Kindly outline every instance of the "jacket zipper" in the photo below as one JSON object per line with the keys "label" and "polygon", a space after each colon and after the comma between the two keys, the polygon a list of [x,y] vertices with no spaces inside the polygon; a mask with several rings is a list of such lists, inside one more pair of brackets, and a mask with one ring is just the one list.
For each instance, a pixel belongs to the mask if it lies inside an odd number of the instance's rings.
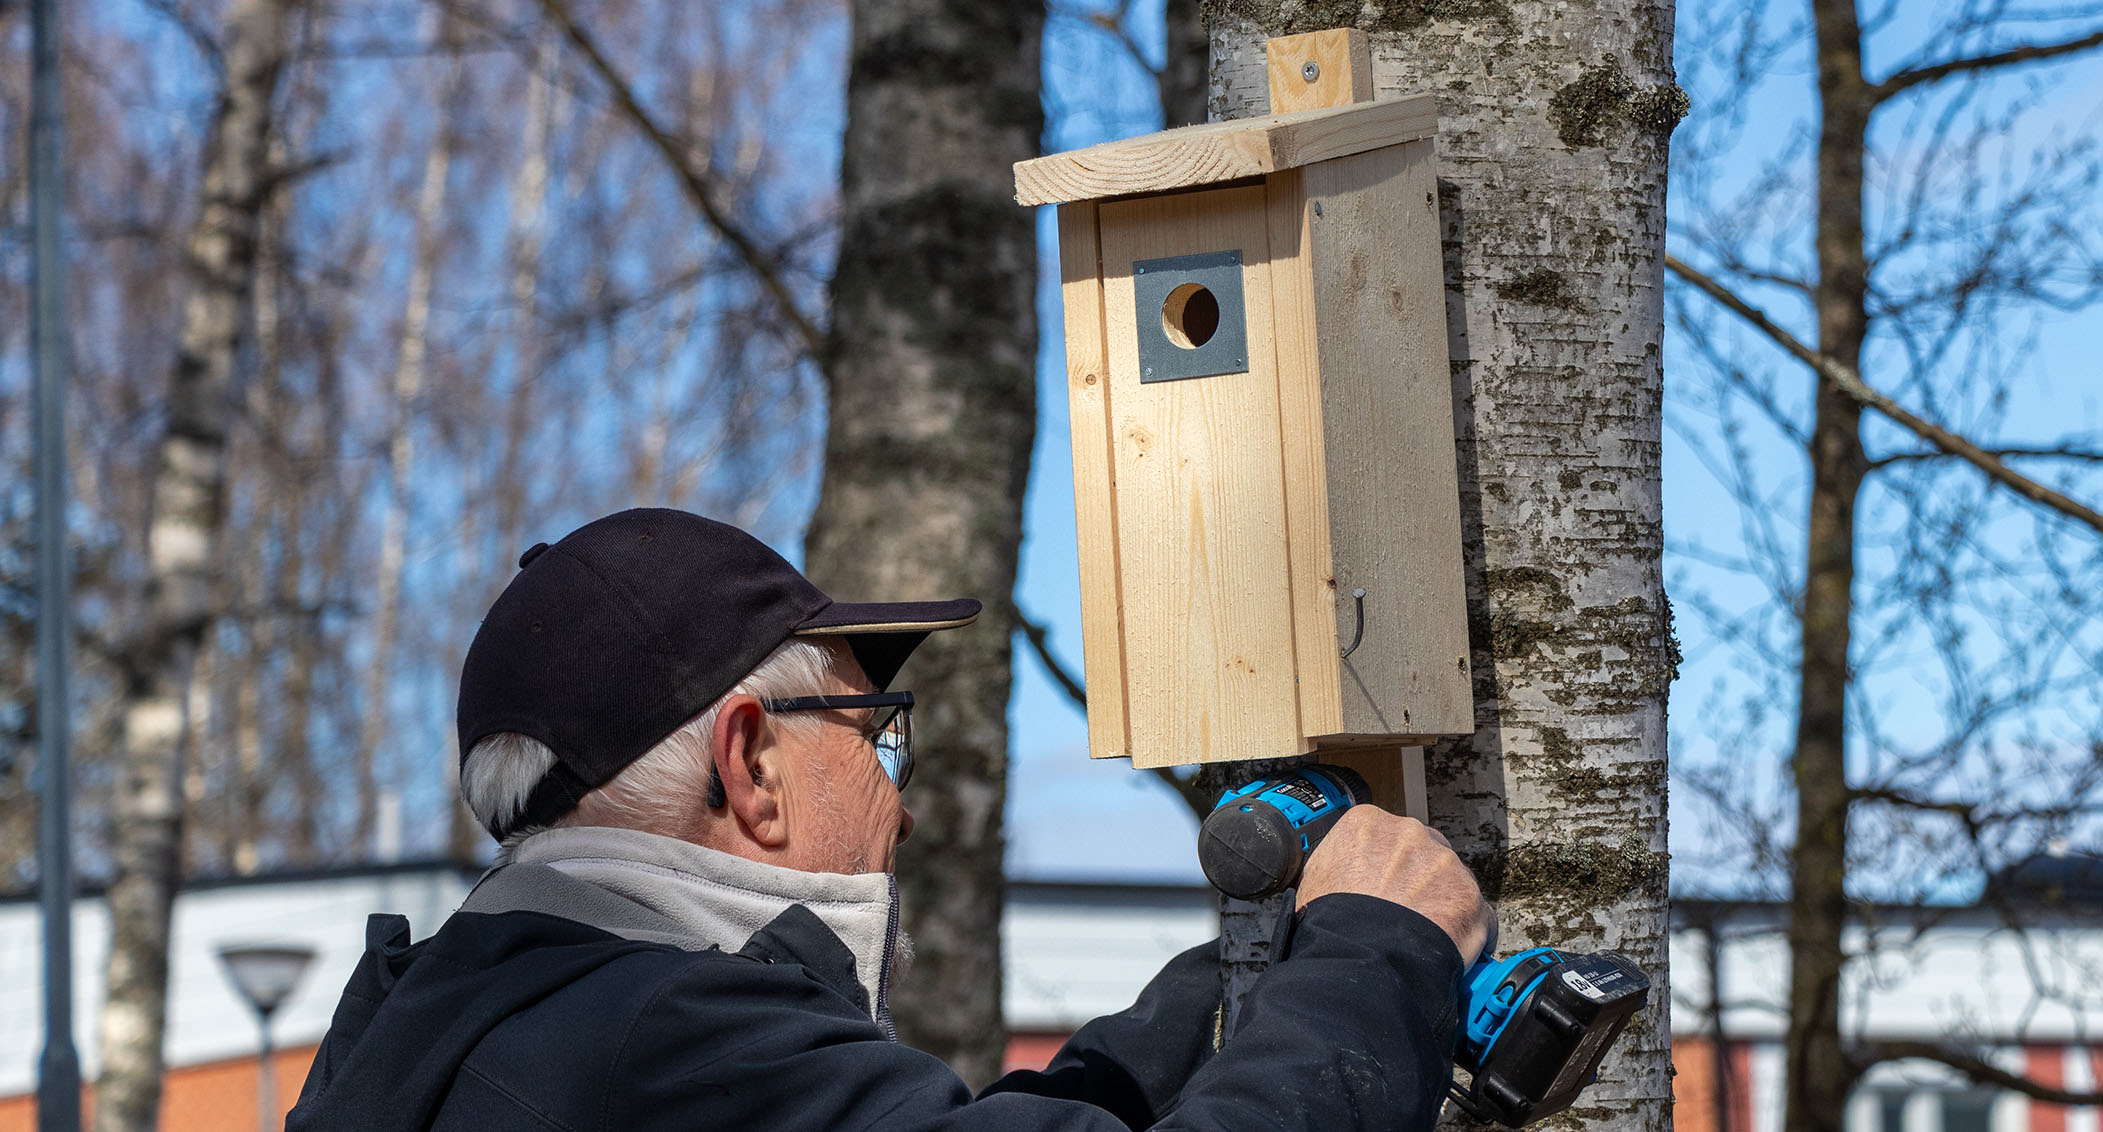
{"label": "jacket zipper", "polygon": [[899,931],[900,905],[898,882],[895,874],[887,874],[889,900],[886,931],[876,989],[876,1020],[888,1041],[897,1042],[897,1035],[888,1000],[891,968],[895,957],[896,943]]}

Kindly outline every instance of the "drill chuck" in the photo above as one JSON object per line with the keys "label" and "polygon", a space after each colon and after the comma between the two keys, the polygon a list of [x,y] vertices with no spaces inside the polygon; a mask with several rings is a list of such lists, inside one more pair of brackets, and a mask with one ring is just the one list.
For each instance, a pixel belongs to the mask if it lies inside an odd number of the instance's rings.
{"label": "drill chuck", "polygon": [[1348,807],[1371,799],[1370,790],[1362,777],[1344,766],[1318,765],[1301,768],[1283,777],[1258,780],[1228,792],[1202,824],[1199,836],[1199,860],[1205,876],[1221,893],[1239,900],[1262,900],[1296,885],[1309,852]]}

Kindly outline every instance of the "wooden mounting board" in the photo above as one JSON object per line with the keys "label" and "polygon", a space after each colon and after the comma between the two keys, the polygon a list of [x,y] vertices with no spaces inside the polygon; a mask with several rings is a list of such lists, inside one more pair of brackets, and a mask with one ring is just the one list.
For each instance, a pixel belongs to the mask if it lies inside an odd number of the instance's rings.
{"label": "wooden mounting board", "polygon": [[1415,746],[1316,751],[1321,762],[1346,766],[1358,772],[1368,783],[1374,804],[1392,813],[1413,818],[1419,821],[1428,821],[1427,791],[1424,776],[1423,749]]}
{"label": "wooden mounting board", "polygon": [[1017,203],[1028,205],[1095,200],[1200,187],[1264,175],[1433,136],[1437,122],[1436,101],[1430,94],[1197,125],[1019,162],[1014,167]]}
{"label": "wooden mounting board", "polygon": [[1266,41],[1267,76],[1272,113],[1281,113],[1367,102],[1374,100],[1369,37],[1357,28],[1336,28],[1290,36],[1272,38]]}
{"label": "wooden mounting board", "polygon": [[1359,647],[1339,664],[1340,731],[1348,736],[1470,734],[1474,729],[1450,373],[1432,143],[1426,140],[1325,163],[1298,171],[1308,204],[1303,210],[1322,410],[1329,557],[1336,643],[1349,643],[1357,626],[1353,589],[1367,589]]}

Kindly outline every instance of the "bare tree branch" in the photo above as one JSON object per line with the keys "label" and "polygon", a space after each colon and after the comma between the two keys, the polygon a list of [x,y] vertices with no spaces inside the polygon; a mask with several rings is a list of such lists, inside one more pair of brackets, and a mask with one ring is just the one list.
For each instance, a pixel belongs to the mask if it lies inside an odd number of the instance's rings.
{"label": "bare tree branch", "polygon": [[1914,86],[1932,82],[1957,74],[1974,72],[2069,54],[2103,45],[2103,29],[2079,38],[2053,44],[2025,45],[1986,55],[1959,59],[1903,70],[1888,77],[1872,88],[1873,100],[1880,102]]}
{"label": "bare tree branch", "polygon": [[[2019,458],[2059,459],[2087,463],[2103,463],[2103,451],[2057,447],[2017,447],[1985,449],[1988,454],[2000,459]],[[1868,466],[1874,469],[1900,463],[1945,458],[1955,454],[1940,450],[1928,450],[1893,453],[1871,460]]]}
{"label": "bare tree branch", "polygon": [[192,45],[209,67],[216,73],[223,73],[224,59],[218,39],[199,17],[178,0],[145,0],[145,5],[165,17]]}
{"label": "bare tree branch", "polygon": [[1085,687],[1050,650],[1048,643],[1048,631],[1046,627],[1017,608],[1015,615],[1017,628],[1024,636],[1046,670],[1078,707],[1085,709],[1087,702]]}
{"label": "bare tree branch", "polygon": [[1191,812],[1200,822],[1211,813],[1218,798],[1216,793],[1201,786],[1195,779],[1185,780],[1176,776],[1170,768],[1164,767],[1149,768],[1151,774],[1180,798]]}
{"label": "bare tree branch", "polygon": [[[1015,613],[1016,625],[1046,670],[1076,704],[1085,709],[1086,693],[1083,685],[1049,649],[1048,630],[1044,625],[1017,609]],[[1193,782],[1177,777],[1169,767],[1149,768],[1151,774],[1178,796],[1200,820],[1212,810],[1213,795]]]}
{"label": "bare tree branch", "polygon": [[1879,787],[1862,787],[1849,790],[1850,799],[1857,801],[1874,801],[1905,808],[1939,812],[1958,817],[1970,824],[1977,807],[1967,802],[1928,799],[1904,791]]}
{"label": "bare tree branch", "polygon": [[1853,400],[1879,412],[1937,448],[1972,464],[1993,480],[2021,496],[2103,532],[2103,513],[2009,468],[2000,458],[1959,435],[1915,415],[1866,383],[1858,373],[1806,345],[1714,279],[1668,254],[1665,258],[1666,266],[1722,305],[1736,313]]}
{"label": "bare tree branch", "polygon": [[1864,1046],[1856,1052],[1855,1058],[1859,1066],[1864,1068],[1877,1062],[1910,1059],[1933,1061],[1955,1069],[1978,1083],[1998,1086],[2038,1100],[2065,1105],[2085,1106],[2103,1104],[2103,1091],[2078,1092],[2044,1084],[2018,1074],[2009,1072],[1976,1055],[1925,1041],[1893,1041]]}
{"label": "bare tree branch", "polygon": [[609,91],[620,109],[660,152],[692,202],[718,236],[731,245],[791,325],[812,359],[822,369],[826,367],[825,334],[802,309],[774,265],[752,236],[743,230],[716,202],[706,175],[687,162],[683,146],[663,129],[640,103],[631,84],[609,61],[586,30],[572,16],[565,0],[541,0],[542,9],[555,21]]}

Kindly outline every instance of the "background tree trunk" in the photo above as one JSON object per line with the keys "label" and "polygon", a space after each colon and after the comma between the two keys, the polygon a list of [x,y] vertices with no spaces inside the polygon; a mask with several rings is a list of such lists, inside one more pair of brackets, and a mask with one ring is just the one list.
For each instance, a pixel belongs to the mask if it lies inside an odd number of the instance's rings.
{"label": "background tree trunk", "polygon": [[[455,93],[461,77],[458,59],[447,60],[439,113],[432,127],[418,194],[412,257],[405,295],[392,384],[385,446],[388,453],[387,494],[373,584],[374,603],[372,649],[365,675],[355,777],[356,816],[352,836],[370,860],[383,778],[376,761],[390,731],[391,683],[399,637],[407,539],[413,510],[417,428],[425,390],[433,282],[447,235],[440,226],[454,144],[452,116],[458,109]],[[440,39],[446,39],[449,28],[441,27]]]}
{"label": "background tree trunk", "polygon": [[1013,590],[1034,427],[1035,241],[1033,216],[1013,203],[1010,164],[1036,154],[1040,145],[1039,54],[1043,12],[1040,4],[981,4],[971,0],[857,0],[854,10],[842,172],[842,234],[832,297],[828,432],[821,495],[805,544],[808,573],[840,600],[980,596],[988,609],[976,627],[930,638],[899,683],[919,692],[920,771],[907,798],[919,825],[900,855],[906,928],[916,940],[916,968],[896,1007],[902,1040],[947,1060],[974,1087],[998,1075],[1004,1042],[999,986],[1005,780]]}
{"label": "background tree trunk", "polygon": [[[1820,381],[1809,451],[1811,469],[1794,776],[1797,793],[1797,835],[1791,856],[1790,978],[1784,1121],[1787,1132],[1839,1132],[1854,1075],[1843,1052],[1839,1024],[1849,799],[1845,762],[1856,499],[1868,467],[1861,437],[1861,407],[1829,381]],[[1862,201],[1866,131],[1873,102],[1862,67],[1855,0],[1814,0],[1813,9],[1821,116],[1818,156],[1817,279],[1814,298],[1821,352],[1857,370],[1868,325]]]}
{"label": "background tree trunk", "polygon": [[97,1132],[123,1132],[154,1127],[160,1095],[170,908],[181,875],[183,739],[192,665],[209,623],[224,505],[224,461],[237,349],[251,321],[259,215],[271,184],[266,158],[278,74],[287,52],[288,0],[233,0],[226,11],[222,47],[225,80],[206,145],[201,203],[187,242],[191,278],[167,397],[165,430],[158,445],[148,542],[147,610],[143,631],[131,645],[122,714],[123,745],[112,832],[113,871],[108,891],[112,938],[107,967],[107,997],[101,1016],[101,1064],[95,1118]]}
{"label": "background tree trunk", "polygon": [[1198,0],[1164,0],[1164,63],[1156,77],[1164,129],[1206,122],[1208,111],[1209,40],[1202,6]]}
{"label": "background tree trunk", "polygon": [[1687,106],[1671,75],[1672,4],[1620,7],[1595,2],[1438,5],[1431,20],[1424,5],[1342,6],[1213,0],[1213,118],[1245,117],[1268,107],[1263,38],[1356,21],[1372,34],[1377,97],[1427,90],[1440,96],[1438,160],[1478,732],[1426,752],[1432,815],[1500,904],[1501,952],[1535,944],[1614,948],[1633,957],[1656,980],[1649,1005],[1578,1106],[1550,1124],[1659,1130],[1669,1123],[1665,698],[1676,660],[1662,585],[1660,487],[1662,272],[1667,136]]}

